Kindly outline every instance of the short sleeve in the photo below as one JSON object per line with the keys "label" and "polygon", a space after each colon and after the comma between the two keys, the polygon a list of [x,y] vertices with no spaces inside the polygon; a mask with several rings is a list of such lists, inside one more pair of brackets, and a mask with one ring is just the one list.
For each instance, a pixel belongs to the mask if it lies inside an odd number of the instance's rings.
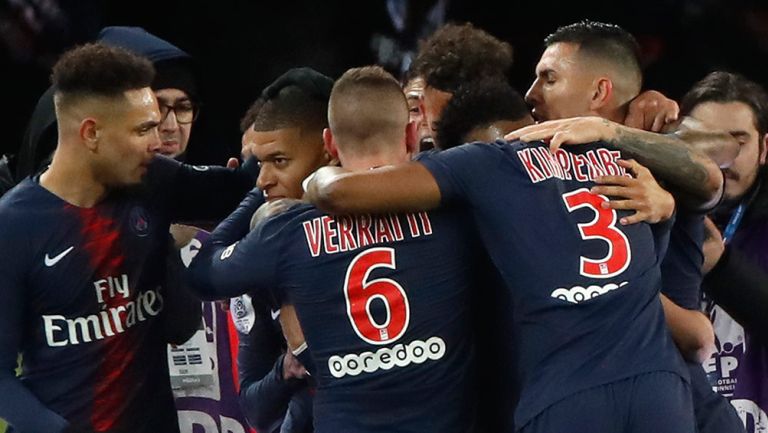
{"label": "short sleeve", "polygon": [[424,165],[435,179],[440,189],[442,204],[449,204],[455,202],[466,202],[471,195],[471,191],[482,187],[483,175],[489,168],[495,167],[502,156],[498,149],[498,144],[469,143],[445,151],[433,153],[420,158],[418,162]]}

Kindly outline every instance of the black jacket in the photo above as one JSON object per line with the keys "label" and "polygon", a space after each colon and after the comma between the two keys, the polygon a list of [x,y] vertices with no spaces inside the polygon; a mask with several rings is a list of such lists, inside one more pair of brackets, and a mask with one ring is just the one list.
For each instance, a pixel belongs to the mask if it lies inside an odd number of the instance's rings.
{"label": "black jacket", "polygon": [[707,295],[752,334],[760,337],[764,341],[768,340],[768,169],[764,168],[758,179],[756,195],[750,204],[736,234],[744,234],[763,237],[762,246],[756,258],[756,251],[745,251],[737,246],[729,245],[718,263],[704,279],[703,288]]}

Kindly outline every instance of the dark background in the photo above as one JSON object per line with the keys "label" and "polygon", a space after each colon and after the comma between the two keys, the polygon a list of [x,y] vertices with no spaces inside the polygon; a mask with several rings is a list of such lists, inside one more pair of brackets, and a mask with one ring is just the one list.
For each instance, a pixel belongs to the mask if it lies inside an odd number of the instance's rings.
{"label": "dark background", "polygon": [[[375,35],[389,36],[406,47],[413,45],[415,30],[396,35],[383,0],[331,1],[163,0],[4,0],[0,9],[0,98],[2,104],[0,154],[17,152],[28,118],[40,94],[47,88],[49,70],[61,52],[75,44],[93,39],[102,27],[110,25],[138,25],[188,51],[198,63],[204,105],[202,115],[194,127],[189,157],[192,162],[220,163],[239,152],[240,142],[238,126],[240,117],[266,84],[290,67],[308,65],[336,78],[349,67],[373,63],[377,58],[370,44]],[[586,18],[616,23],[633,33],[641,44],[646,77],[645,87],[660,90],[671,97],[679,97],[696,81],[715,68],[735,71],[768,85],[768,0],[726,0],[570,1],[555,0],[525,1],[448,0],[447,20],[460,22],[469,21],[513,45],[516,57],[510,80],[523,93],[532,80],[534,66],[541,52],[543,38],[559,26]],[[416,24],[434,1],[430,0],[410,0],[411,19]]]}

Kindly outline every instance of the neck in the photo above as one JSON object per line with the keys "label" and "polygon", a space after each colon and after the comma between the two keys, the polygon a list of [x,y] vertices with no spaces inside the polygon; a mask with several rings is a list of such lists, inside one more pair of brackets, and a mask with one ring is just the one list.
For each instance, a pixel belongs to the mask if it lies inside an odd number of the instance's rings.
{"label": "neck", "polygon": [[105,185],[97,181],[84,162],[82,156],[70,154],[59,144],[49,169],[40,176],[40,185],[63,200],[75,206],[89,208],[94,206],[104,199],[107,193]]}
{"label": "neck", "polygon": [[619,107],[615,107],[615,108],[598,113],[600,117],[619,124],[623,124],[626,118],[627,110],[628,106],[623,106]]}
{"label": "neck", "polygon": [[407,161],[407,158],[394,158],[390,156],[380,155],[370,155],[368,156],[357,156],[341,161],[344,168],[353,171],[362,171],[378,167],[396,164]]}
{"label": "neck", "polygon": [[339,157],[341,163],[344,168],[353,171],[360,171],[382,166],[392,165],[406,162],[410,159],[404,142],[401,146],[393,147],[391,143],[367,143],[365,147],[368,149],[378,149],[378,152],[364,153],[357,154],[352,152],[344,153],[340,148]]}

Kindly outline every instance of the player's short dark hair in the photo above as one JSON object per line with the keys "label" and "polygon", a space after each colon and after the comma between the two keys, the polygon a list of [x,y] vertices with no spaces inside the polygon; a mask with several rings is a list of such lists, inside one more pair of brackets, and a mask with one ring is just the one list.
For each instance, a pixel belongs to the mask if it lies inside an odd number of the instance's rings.
{"label": "player's short dark hair", "polygon": [[612,62],[623,67],[637,72],[641,78],[640,56],[639,44],[632,35],[618,25],[586,20],[578,22],[558,28],[555,32],[546,37],[544,41],[545,46],[548,47],[556,43],[573,43],[579,45],[579,52]]}
{"label": "player's short dark hair", "polygon": [[380,66],[366,66],[348,69],[334,84],[331,95],[331,100],[335,96],[356,88],[365,88],[371,90],[378,90],[400,94],[405,98],[399,83],[392,75]]}
{"label": "player's short dark hair", "polygon": [[283,88],[272,97],[268,99],[262,96],[256,103],[259,107],[253,118],[253,123],[255,131],[271,131],[284,128],[299,128],[303,130],[315,129],[320,130],[328,126],[327,117],[328,99],[323,100],[318,98],[295,85],[290,85]]}
{"label": "player's short dark hair", "polygon": [[260,97],[251,107],[241,121],[241,127],[244,131],[253,123],[255,131],[269,131],[285,128],[299,128],[305,130],[321,130],[328,126],[327,119],[328,102],[333,84],[332,79],[310,68],[304,67],[289,69],[264,89]]}
{"label": "player's short dark hair", "polygon": [[463,83],[491,76],[505,76],[513,62],[513,51],[511,45],[470,24],[447,24],[440,28],[422,44],[412,67],[412,74],[423,77],[427,85],[439,90],[454,93]]}
{"label": "player's short dark hair", "polygon": [[436,146],[441,149],[446,149],[460,145],[466,141],[465,137],[475,128],[484,126],[500,120],[518,120],[530,114],[528,107],[520,94],[512,88],[505,79],[486,79],[467,83],[457,90],[447,104],[438,123],[436,138]]}
{"label": "player's short dark hair", "polygon": [[404,133],[408,120],[408,112],[406,98],[397,80],[380,66],[366,66],[349,69],[335,83],[330,98],[329,121],[332,130],[340,145],[343,138],[345,148],[349,150],[351,145],[359,151],[373,150],[367,140],[382,133],[393,137]]}
{"label": "player's short dark hair", "polygon": [[51,80],[56,92],[66,96],[100,96],[113,97],[122,95],[124,91],[149,87],[154,79],[155,71],[152,63],[148,60],[122,48],[107,45],[100,43],[90,43],[65,52],[54,66],[51,76]]}
{"label": "player's short dark hair", "polygon": [[755,127],[762,138],[768,131],[768,95],[763,87],[739,74],[721,71],[711,73],[695,84],[684,96],[681,103],[681,114],[688,115],[697,105],[708,102],[724,103],[735,102],[740,102],[750,107],[755,117]]}

